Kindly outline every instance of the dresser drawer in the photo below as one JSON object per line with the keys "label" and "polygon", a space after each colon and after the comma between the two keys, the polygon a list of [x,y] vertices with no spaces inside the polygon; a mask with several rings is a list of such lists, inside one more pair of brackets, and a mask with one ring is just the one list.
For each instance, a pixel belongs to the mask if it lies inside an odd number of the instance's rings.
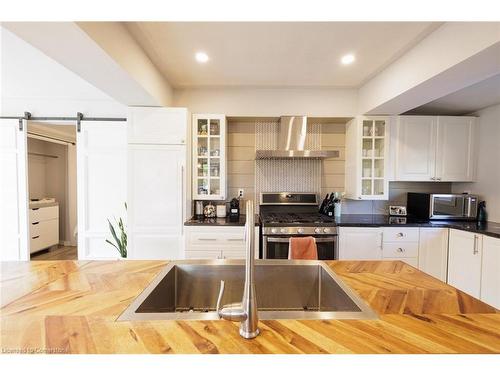
{"label": "dresser drawer", "polygon": [[53,206],[49,207],[31,208],[29,210],[29,217],[30,223],[44,221],[44,220],[57,219],[59,216],[59,206]]}
{"label": "dresser drawer", "polygon": [[59,240],[59,223],[58,219],[54,219],[50,220],[42,221],[35,225],[31,224],[30,227],[30,253],[58,244]]}
{"label": "dresser drawer", "polygon": [[409,242],[405,243],[401,242],[384,242],[383,247],[383,258],[418,258],[418,242]]}
{"label": "dresser drawer", "polygon": [[390,227],[383,227],[383,242],[418,242],[419,238],[419,228]]}

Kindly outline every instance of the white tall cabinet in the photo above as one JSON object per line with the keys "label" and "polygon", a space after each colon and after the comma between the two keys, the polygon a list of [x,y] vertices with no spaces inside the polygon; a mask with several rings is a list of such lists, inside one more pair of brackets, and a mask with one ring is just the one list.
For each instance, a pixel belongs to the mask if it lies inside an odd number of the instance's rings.
{"label": "white tall cabinet", "polygon": [[475,159],[474,152],[477,128],[477,123],[474,117],[458,116],[398,116],[396,120],[394,143],[395,150],[394,157],[395,173],[394,180],[399,181],[426,181],[461,182],[474,181],[475,175]]}
{"label": "white tall cabinet", "polygon": [[128,121],[128,231],[129,235],[128,248],[128,258],[133,259],[178,259],[184,257],[183,223],[186,216],[186,203],[189,199],[186,187],[186,144],[188,124],[188,111],[183,108],[162,108],[130,107]]}

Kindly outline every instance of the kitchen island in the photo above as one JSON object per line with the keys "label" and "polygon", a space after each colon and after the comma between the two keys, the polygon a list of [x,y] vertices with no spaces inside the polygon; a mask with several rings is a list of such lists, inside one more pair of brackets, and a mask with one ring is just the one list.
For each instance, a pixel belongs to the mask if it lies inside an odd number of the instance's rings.
{"label": "kitchen island", "polygon": [[337,275],[379,314],[379,320],[265,320],[258,322],[261,333],[255,340],[245,340],[239,336],[237,323],[225,321],[153,321],[115,322],[117,318],[168,262],[160,261],[40,261],[36,262],[9,262],[1,264],[1,348],[4,353],[261,353],[500,353],[500,311],[402,262],[396,261],[333,261],[327,262]]}

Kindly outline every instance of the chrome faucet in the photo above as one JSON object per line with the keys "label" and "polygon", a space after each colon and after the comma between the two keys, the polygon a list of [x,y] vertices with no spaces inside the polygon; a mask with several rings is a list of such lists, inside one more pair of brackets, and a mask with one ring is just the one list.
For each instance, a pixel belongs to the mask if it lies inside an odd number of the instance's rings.
{"label": "chrome faucet", "polygon": [[243,297],[241,303],[234,303],[220,307],[220,305],[224,292],[225,282],[221,279],[220,289],[217,304],[217,311],[220,318],[232,321],[240,321],[240,327],[239,332],[242,337],[249,339],[254,338],[259,334],[258,323],[258,312],[256,298],[254,279],[254,264],[255,260],[254,239],[255,224],[254,203],[250,199],[246,204],[245,244],[246,250],[245,275],[245,280]]}

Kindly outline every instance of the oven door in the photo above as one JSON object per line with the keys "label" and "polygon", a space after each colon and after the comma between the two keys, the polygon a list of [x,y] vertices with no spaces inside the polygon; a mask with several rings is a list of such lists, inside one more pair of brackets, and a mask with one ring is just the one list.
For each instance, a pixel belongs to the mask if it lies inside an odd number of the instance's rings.
{"label": "oven door", "polygon": [[[262,246],[262,259],[288,259],[290,237],[280,236],[263,236]],[[332,260],[337,259],[337,236],[314,236],[316,242],[319,260]]]}

